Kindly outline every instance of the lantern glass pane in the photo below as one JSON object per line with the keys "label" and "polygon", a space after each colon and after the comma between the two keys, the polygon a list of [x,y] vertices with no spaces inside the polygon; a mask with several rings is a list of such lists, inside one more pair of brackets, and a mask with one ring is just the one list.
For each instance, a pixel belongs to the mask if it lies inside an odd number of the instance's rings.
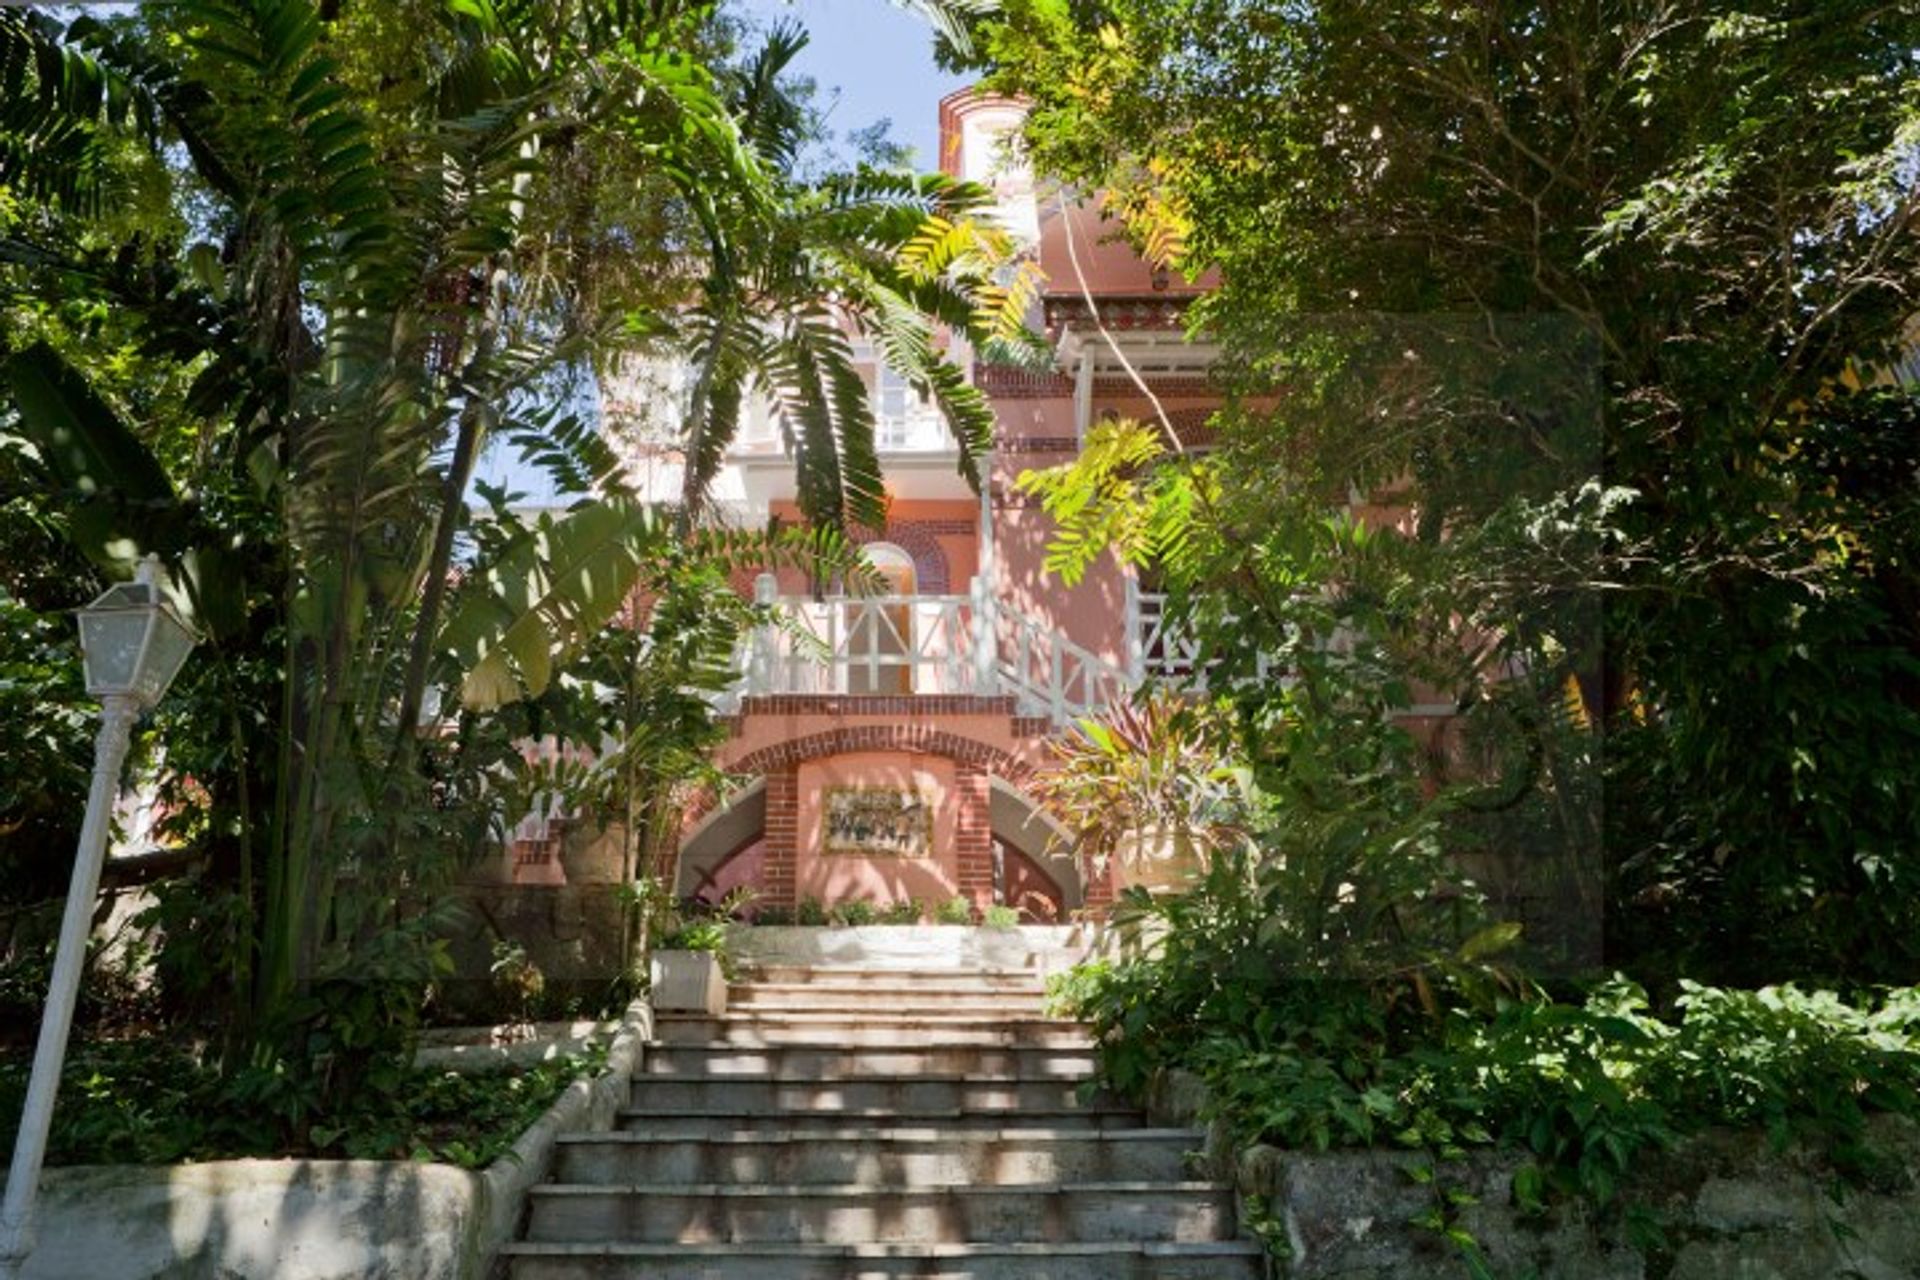
{"label": "lantern glass pane", "polygon": [[136,669],[144,644],[148,620],[147,611],[139,609],[111,609],[107,610],[83,610],[79,616],[84,667],[88,692],[96,697],[133,692],[136,680]]}
{"label": "lantern glass pane", "polygon": [[135,693],[145,707],[152,707],[158,704],[185,661],[194,643],[194,636],[169,610],[155,609],[152,618],[152,632]]}

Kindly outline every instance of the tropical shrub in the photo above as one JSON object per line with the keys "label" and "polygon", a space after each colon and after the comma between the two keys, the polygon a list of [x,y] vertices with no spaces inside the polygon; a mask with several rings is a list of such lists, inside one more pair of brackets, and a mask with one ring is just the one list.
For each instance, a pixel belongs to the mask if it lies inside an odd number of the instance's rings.
{"label": "tropical shrub", "polygon": [[838,927],[860,927],[876,923],[880,917],[880,912],[872,902],[864,900],[850,900],[836,905],[829,914],[829,922]]}
{"label": "tropical shrub", "polygon": [[925,905],[919,900],[911,897],[898,900],[881,910],[880,923],[895,925],[911,925],[920,923],[926,915]]}
{"label": "tropical shrub", "polygon": [[[469,1169],[483,1167],[507,1152],[523,1130],[577,1078],[602,1068],[605,1046],[524,1068],[473,1073],[404,1068],[393,1090],[358,1094],[348,1108],[291,1135],[273,1116],[247,1104],[257,1096],[258,1079],[221,1072],[167,1036],[82,1044],[69,1057],[49,1140],[50,1164],[155,1164],[259,1156],[446,1161]],[[26,1086],[26,1059],[0,1056],[0,1144],[11,1144]]]}
{"label": "tropical shrub", "polygon": [[1034,787],[1034,794],[1051,808],[1093,874],[1103,874],[1117,857],[1128,871],[1157,856],[1191,863],[1227,834],[1233,815],[1231,779],[1226,775],[1228,725],[1212,703],[1159,689],[1134,702],[1120,702],[1082,721],[1050,745],[1052,760]]}

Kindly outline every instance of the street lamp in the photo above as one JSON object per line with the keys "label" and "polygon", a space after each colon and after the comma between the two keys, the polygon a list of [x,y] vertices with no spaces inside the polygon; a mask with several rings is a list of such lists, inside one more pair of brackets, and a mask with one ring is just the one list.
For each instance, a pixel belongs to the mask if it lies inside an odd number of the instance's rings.
{"label": "street lamp", "polygon": [[78,613],[87,691],[102,703],[94,769],[86,813],[79,840],[37,1047],[0,1215],[0,1273],[15,1274],[31,1249],[34,1201],[82,973],[113,808],[133,726],[141,714],[158,704],[197,639],[164,597],[164,573],[156,557],[149,555],[139,564],[134,581],[116,585]]}

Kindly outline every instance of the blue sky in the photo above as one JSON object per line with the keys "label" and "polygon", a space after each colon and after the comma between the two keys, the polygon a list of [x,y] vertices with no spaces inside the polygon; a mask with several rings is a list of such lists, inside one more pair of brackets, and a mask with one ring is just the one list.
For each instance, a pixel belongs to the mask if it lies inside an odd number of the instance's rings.
{"label": "blue sky", "polygon": [[822,106],[830,111],[826,124],[839,135],[886,117],[893,121],[892,137],[914,147],[919,168],[938,167],[936,106],[940,98],[970,80],[941,70],[934,64],[932,31],[924,20],[884,0],[733,0],[733,8],[748,19],[769,23],[785,16],[796,19],[809,30],[812,39],[796,60],[795,70],[816,80]]}

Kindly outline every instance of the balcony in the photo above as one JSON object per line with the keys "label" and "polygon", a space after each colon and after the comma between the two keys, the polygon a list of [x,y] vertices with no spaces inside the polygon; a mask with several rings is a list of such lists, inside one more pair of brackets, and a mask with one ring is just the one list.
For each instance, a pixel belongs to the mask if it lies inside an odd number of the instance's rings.
{"label": "balcony", "polygon": [[779,595],[774,578],[764,575],[756,585],[756,598],[769,614],[739,655],[741,678],[723,701],[725,710],[735,709],[741,695],[857,695],[1011,697],[1021,715],[1047,718],[1059,730],[1128,696],[1144,678],[1180,678],[1192,672],[1192,651],[1165,632],[1158,596],[1138,596],[1132,603],[1128,668],[1120,667],[1067,638],[1056,625],[1029,617],[987,593],[980,579],[966,595],[883,595],[818,599]]}

